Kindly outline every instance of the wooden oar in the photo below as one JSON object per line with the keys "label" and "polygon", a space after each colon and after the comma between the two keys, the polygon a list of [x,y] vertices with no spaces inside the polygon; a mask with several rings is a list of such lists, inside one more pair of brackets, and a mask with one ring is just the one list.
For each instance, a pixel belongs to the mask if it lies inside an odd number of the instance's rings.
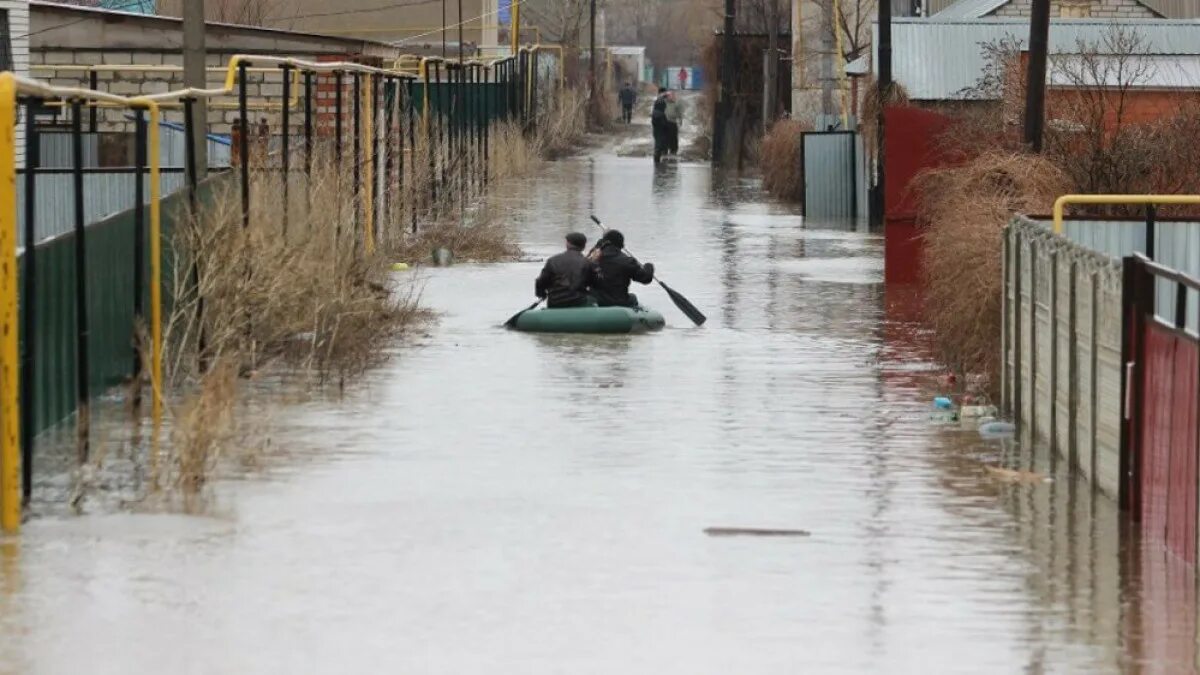
{"label": "wooden oar", "polygon": [[513,328],[521,315],[536,308],[544,300],[538,299],[535,303],[513,315],[503,325],[508,328]]}
{"label": "wooden oar", "polygon": [[[672,301],[677,307],[683,313],[697,326],[703,325],[706,321],[706,316],[685,297],[670,287],[655,276],[655,281],[665,290]],[[599,219],[595,216],[591,214],[591,220],[604,231],[604,227]],[[625,252],[632,256],[627,249]]]}

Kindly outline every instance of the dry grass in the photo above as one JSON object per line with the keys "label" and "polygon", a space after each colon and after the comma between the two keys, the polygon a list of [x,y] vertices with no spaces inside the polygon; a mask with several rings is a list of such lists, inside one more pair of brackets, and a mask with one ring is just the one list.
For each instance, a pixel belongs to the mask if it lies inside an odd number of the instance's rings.
{"label": "dry grass", "polygon": [[491,151],[492,155],[489,170],[489,180],[494,183],[510,178],[516,178],[532,175],[541,164],[540,148],[537,138],[530,138],[523,132],[520,124],[514,121],[507,121],[493,125],[490,135],[492,144]]}
{"label": "dry grass", "polygon": [[763,139],[760,151],[764,187],[773,196],[780,199],[799,202],[804,199],[804,178],[802,162],[802,133],[811,130],[811,125],[796,119],[785,119],[775,123]]}
{"label": "dry grass", "polygon": [[234,438],[236,427],[235,403],[238,391],[238,362],[230,358],[222,358],[201,378],[195,391],[173,410],[174,425],[172,429],[169,471],[163,486],[167,495],[177,494],[183,497],[187,510],[193,510],[193,500],[200,495],[212,476],[222,452]]}
{"label": "dry grass", "polygon": [[[271,362],[325,377],[350,377],[379,362],[392,338],[420,322],[424,314],[418,309],[416,288],[395,286],[385,256],[365,253],[355,222],[355,208],[360,203],[341,182],[341,172],[326,169],[316,171],[309,190],[294,190],[291,216],[285,235],[276,176],[263,175],[253,180],[250,227],[243,227],[239,193],[232,180],[218,185],[213,200],[175,233],[174,304],[165,328],[169,381],[177,386],[197,378],[199,364],[233,360],[244,374]],[[190,272],[197,269],[198,286]]]}
{"label": "dry grass", "polygon": [[963,165],[926,172],[917,178],[915,186],[920,196],[920,216],[927,225],[923,266],[927,285],[927,317],[945,364],[962,372],[987,374],[992,382],[997,381],[1001,311],[1001,231],[1014,213],[1048,212],[1057,196],[1070,190],[1070,179],[1058,166],[1039,156],[989,151]]}
{"label": "dry grass", "polygon": [[606,77],[600,77],[596,84],[596,91],[587,105],[588,119],[592,130],[599,131],[609,130],[614,127],[620,118],[620,110],[611,84]]}
{"label": "dry grass", "polygon": [[[565,89],[560,95],[557,105],[539,115],[536,132],[537,151],[544,159],[554,159],[578,151],[586,128],[586,114],[588,106],[585,95],[577,89]],[[600,96],[609,103],[613,110],[610,122],[617,117],[615,95],[604,94]]]}
{"label": "dry grass", "polygon": [[495,262],[516,260],[521,254],[509,214],[492,200],[486,200],[482,205],[465,214],[465,222],[454,219],[446,219],[427,223],[415,233],[410,234],[391,243],[388,248],[388,254],[395,260],[420,263],[431,260],[436,249],[444,248],[451,251],[456,262]]}

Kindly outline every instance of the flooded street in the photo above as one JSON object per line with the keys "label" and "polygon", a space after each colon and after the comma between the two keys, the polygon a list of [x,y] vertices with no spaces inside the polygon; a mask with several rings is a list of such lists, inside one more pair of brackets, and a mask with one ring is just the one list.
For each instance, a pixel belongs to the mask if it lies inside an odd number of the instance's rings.
{"label": "flooded street", "polygon": [[[558,162],[505,195],[527,215],[517,224],[525,250],[539,259],[560,249],[562,234],[575,228],[596,238],[589,214],[624,232],[628,248],[710,316],[704,328],[692,327],[656,286],[633,289],[669,321],[661,334],[616,337],[531,335],[500,329],[503,320],[531,301],[538,264],[464,265],[423,272],[426,304],[442,314],[435,328],[335,404],[320,398],[273,412],[283,431],[271,442],[297,451],[284,466],[221,486],[206,516],[112,514],[31,520],[18,541],[0,544],[0,673],[246,673],[355,672],[434,673],[1182,672],[1192,670],[1196,637],[1194,584],[1169,564],[1117,537],[1122,525],[1115,502],[971,429],[939,428],[928,420],[934,373],[908,299],[883,291],[881,238],[851,224],[804,223],[796,209],[766,202],[752,179],[718,177],[703,163],[654,168],[649,159],[599,155]],[[999,483],[985,468],[999,464],[1055,474],[1052,483]],[[709,527],[800,528],[808,537],[709,537]]]}

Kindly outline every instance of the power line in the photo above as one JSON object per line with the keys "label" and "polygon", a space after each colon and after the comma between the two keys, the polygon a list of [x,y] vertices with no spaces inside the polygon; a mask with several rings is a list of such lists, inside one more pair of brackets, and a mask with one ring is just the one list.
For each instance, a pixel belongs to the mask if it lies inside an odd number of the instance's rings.
{"label": "power line", "polygon": [[[85,16],[78,19],[21,35],[14,36],[13,39],[21,39],[65,28],[96,17],[93,16]],[[93,11],[99,13],[106,11],[118,11],[132,7],[144,5],[143,0],[132,0],[124,4],[109,8],[98,9],[91,7],[82,7],[83,11]],[[61,6],[70,8],[79,6],[68,5],[62,4]]]}
{"label": "power line", "polygon": [[[500,10],[497,10],[484,13],[459,22],[451,25],[443,25],[439,29],[407,37],[394,41],[397,45],[413,40],[444,32],[450,29],[465,25],[476,20],[481,20],[487,17],[498,14]],[[510,11],[513,6],[523,5],[524,0],[512,0],[509,6]]]}
{"label": "power line", "polygon": [[409,2],[399,2],[375,7],[329,12],[315,13],[291,16],[282,16],[269,19],[270,22],[275,22],[300,19],[328,17],[372,13],[402,8],[438,3],[442,0],[416,0]]}

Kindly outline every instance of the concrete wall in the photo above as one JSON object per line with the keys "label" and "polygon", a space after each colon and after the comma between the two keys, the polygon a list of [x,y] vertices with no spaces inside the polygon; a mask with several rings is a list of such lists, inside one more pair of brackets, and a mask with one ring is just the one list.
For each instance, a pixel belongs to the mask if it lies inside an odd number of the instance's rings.
{"label": "concrete wall", "polygon": [[1018,422],[1022,439],[1033,446],[1063,458],[1106,493],[1116,498],[1120,483],[1120,434],[1122,414],[1121,377],[1122,320],[1121,313],[1121,273],[1119,262],[1046,231],[1042,225],[1018,217],[1005,233],[1002,386],[1002,405]]}

